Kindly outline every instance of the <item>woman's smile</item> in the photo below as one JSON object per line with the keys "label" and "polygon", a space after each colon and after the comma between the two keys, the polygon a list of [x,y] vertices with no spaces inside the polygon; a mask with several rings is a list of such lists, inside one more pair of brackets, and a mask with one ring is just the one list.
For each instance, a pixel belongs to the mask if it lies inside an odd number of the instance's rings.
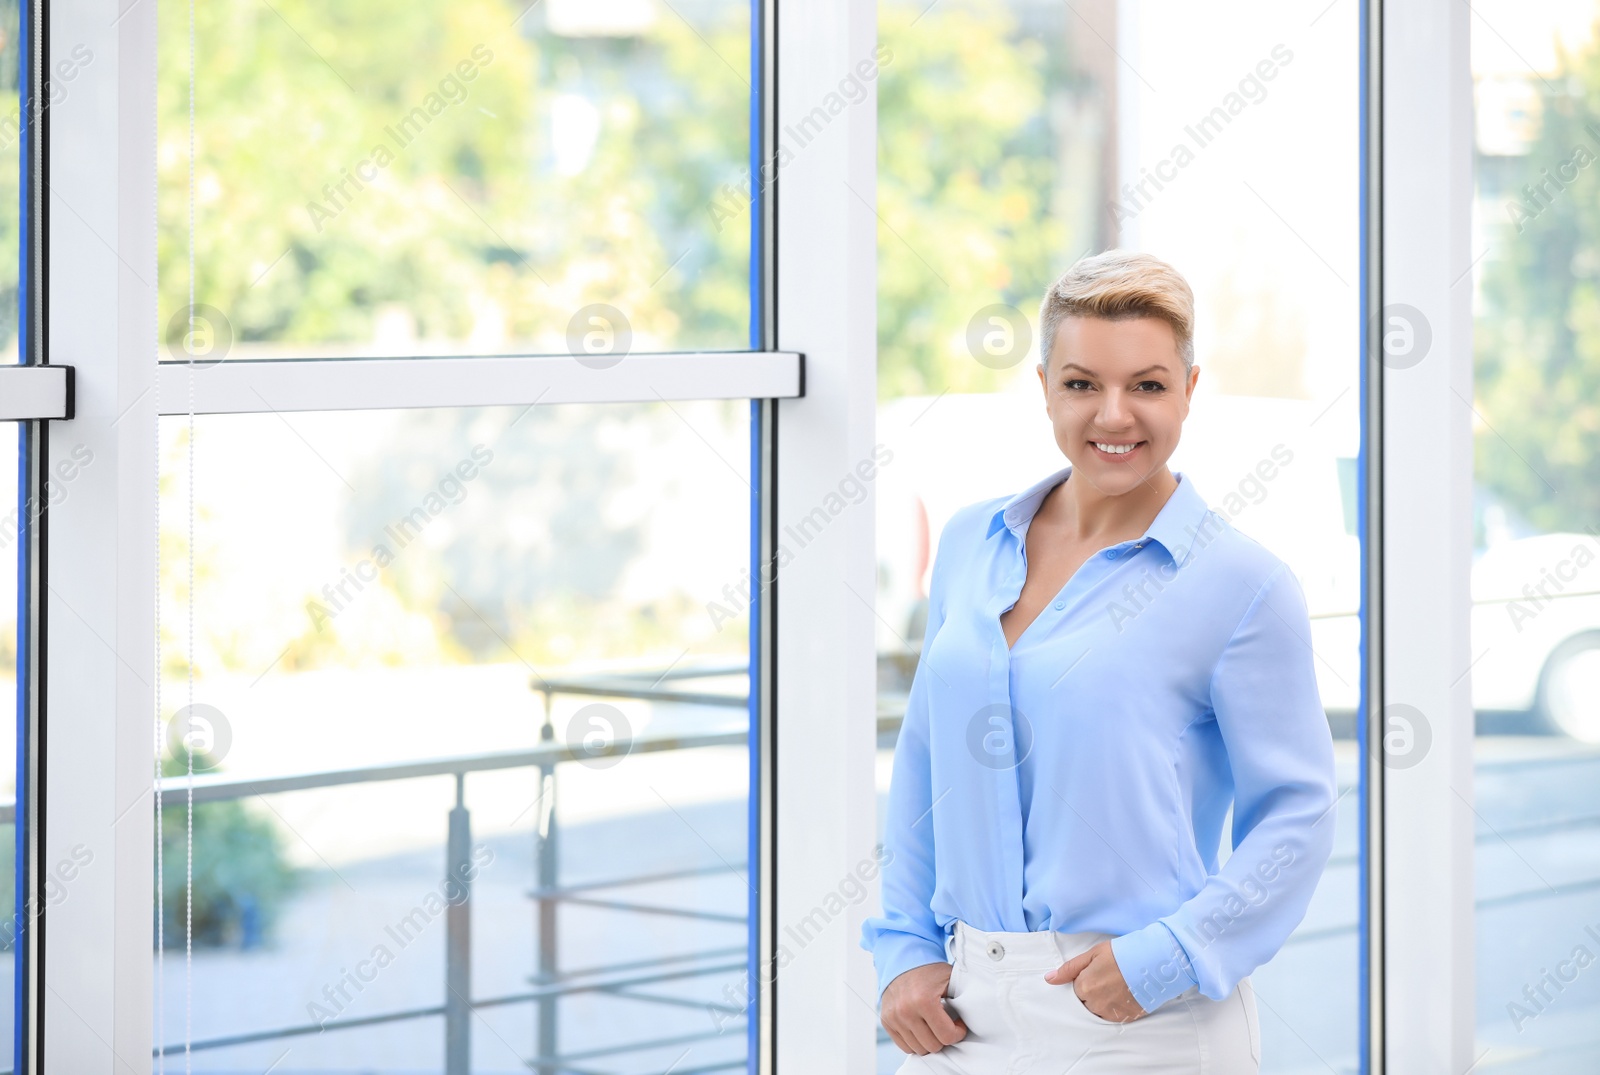
{"label": "woman's smile", "polygon": [[1148,442],[1146,440],[1117,442],[1111,441],[1089,441],[1097,457],[1117,463],[1125,463],[1139,455]]}

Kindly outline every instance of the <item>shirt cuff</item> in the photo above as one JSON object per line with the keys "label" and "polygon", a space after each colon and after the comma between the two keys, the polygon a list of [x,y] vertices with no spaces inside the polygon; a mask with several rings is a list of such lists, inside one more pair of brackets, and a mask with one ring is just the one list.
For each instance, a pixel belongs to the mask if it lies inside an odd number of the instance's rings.
{"label": "shirt cuff", "polygon": [[894,979],[906,971],[927,964],[948,962],[944,942],[935,942],[913,934],[889,930],[878,936],[873,947],[873,955],[878,974],[878,996],[880,1003],[883,992]]}
{"label": "shirt cuff", "polygon": [[1128,987],[1146,1013],[1152,1013],[1163,1004],[1198,984],[1187,954],[1167,924],[1158,920],[1139,930],[1114,938],[1111,942],[1113,955]]}

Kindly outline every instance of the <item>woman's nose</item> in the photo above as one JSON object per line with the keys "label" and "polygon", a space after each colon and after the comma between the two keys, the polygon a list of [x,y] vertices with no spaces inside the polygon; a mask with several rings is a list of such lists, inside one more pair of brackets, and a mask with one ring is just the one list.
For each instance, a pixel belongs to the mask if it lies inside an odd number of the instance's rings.
{"label": "woman's nose", "polygon": [[1100,409],[1099,419],[1101,426],[1109,431],[1114,431],[1128,422],[1130,413],[1120,392],[1113,390],[1103,394]]}

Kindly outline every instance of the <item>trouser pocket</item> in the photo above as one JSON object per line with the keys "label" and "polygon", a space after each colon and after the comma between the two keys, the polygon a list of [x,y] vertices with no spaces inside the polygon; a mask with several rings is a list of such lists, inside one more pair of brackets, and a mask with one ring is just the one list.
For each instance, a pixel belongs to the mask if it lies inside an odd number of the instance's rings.
{"label": "trouser pocket", "polygon": [[1249,1047],[1252,1060],[1259,1064],[1261,1055],[1257,1004],[1252,984],[1248,976],[1240,980],[1238,992],[1244,1009],[1249,1041]]}

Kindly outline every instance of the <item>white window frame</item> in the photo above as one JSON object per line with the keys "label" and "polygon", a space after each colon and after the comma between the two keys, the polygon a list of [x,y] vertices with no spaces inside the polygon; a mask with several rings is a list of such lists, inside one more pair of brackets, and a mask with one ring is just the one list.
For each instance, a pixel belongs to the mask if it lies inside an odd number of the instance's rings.
{"label": "white window frame", "polygon": [[[1382,394],[1367,400],[1369,504],[1376,504],[1367,534],[1368,712],[1374,716],[1397,704],[1414,707],[1427,721],[1432,743],[1416,765],[1382,766],[1369,749],[1368,835],[1372,880],[1367,891],[1371,971],[1369,1071],[1425,1075],[1458,1075],[1474,1067],[1475,997],[1473,715],[1470,644],[1473,458],[1471,423],[1473,391],[1471,213],[1473,112],[1469,48],[1470,5],[1453,0],[1366,1],[1369,41],[1367,206],[1367,280],[1368,355],[1381,355],[1379,311],[1401,304],[1421,311],[1431,330],[1431,348],[1419,363],[1398,368],[1369,360],[1368,379]],[[1372,719],[1372,731],[1398,726]]]}
{"label": "white window frame", "polygon": [[[79,45],[94,53],[65,100],[49,108],[45,191],[47,361],[76,369],[75,415],[42,425],[50,467],[82,444],[95,456],[49,515],[40,552],[51,568],[38,605],[44,622],[40,705],[43,794],[35,860],[51,864],[82,844],[94,857],[42,924],[42,978],[32,984],[37,1032],[24,1070],[147,1072],[152,1068],[153,708],[157,422],[160,415],[186,412],[189,369],[157,366],[155,131],[156,4],[151,0],[42,0],[50,65]],[[872,451],[876,381],[876,219],[868,203],[875,192],[876,84],[831,122],[765,191],[764,351],[633,356],[602,374],[543,356],[389,360],[233,362],[195,372],[196,412],[702,398],[760,398],[758,534],[770,552],[779,521],[820,501]],[[762,845],[758,949],[771,959],[778,924],[807,915],[827,887],[872,853],[875,716],[873,509],[871,499],[834,523],[768,589],[758,624]],[[783,969],[782,987],[760,992],[758,1069],[871,1071],[875,1021],[870,962],[856,944],[863,908],[856,908]],[[783,6],[763,0],[761,30],[767,57],[761,84],[768,160],[777,130],[804,119],[877,44],[874,7],[828,0]],[[847,1033],[814,1033],[819,1012]]]}

